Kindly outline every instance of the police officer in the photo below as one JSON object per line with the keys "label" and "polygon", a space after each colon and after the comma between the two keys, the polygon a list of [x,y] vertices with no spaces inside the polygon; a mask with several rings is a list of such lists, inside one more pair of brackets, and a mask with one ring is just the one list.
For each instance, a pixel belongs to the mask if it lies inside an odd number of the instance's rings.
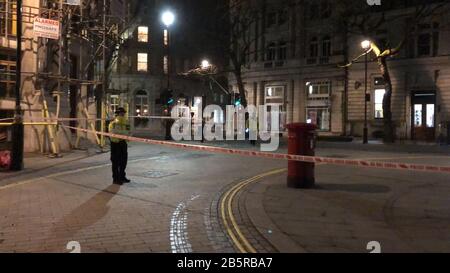
{"label": "police officer", "polygon": [[[122,185],[131,181],[126,178],[126,170],[128,158],[128,154],[127,147],[128,149],[127,141],[116,138],[110,137],[111,145],[111,155],[113,178],[113,183],[118,185]],[[110,123],[109,128],[109,132],[113,134],[128,136],[129,135],[130,127],[128,120],[125,118],[126,110],[123,108],[118,108],[115,113],[116,117],[114,121]]]}

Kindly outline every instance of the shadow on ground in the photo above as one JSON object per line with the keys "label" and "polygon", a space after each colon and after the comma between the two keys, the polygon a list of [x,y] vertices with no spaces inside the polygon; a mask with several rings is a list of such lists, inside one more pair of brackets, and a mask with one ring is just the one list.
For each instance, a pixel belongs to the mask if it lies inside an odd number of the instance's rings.
{"label": "shadow on ground", "polygon": [[315,189],[317,190],[328,191],[336,191],[356,193],[363,193],[374,194],[389,193],[391,190],[391,188],[387,186],[371,184],[337,184],[325,183],[321,183],[317,185],[316,185]]}

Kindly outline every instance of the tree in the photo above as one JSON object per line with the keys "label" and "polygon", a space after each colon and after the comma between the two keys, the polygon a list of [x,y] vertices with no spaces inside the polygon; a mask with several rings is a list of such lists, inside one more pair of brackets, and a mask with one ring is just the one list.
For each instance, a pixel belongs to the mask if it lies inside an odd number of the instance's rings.
{"label": "tree", "polygon": [[[388,60],[397,55],[403,50],[411,37],[415,32],[418,25],[428,20],[441,15],[448,11],[449,4],[445,1],[392,1],[385,3],[380,7],[375,7],[369,6],[364,3],[355,3],[355,1],[345,0],[336,0],[336,26],[347,33],[347,35],[359,35],[371,40],[370,49],[357,57],[347,64],[341,67],[349,67],[368,53],[372,60],[377,62],[380,73],[384,79],[386,92],[383,99],[384,127],[384,143],[395,143],[395,135],[394,126],[392,118],[392,98],[393,88]],[[380,41],[376,39],[377,32],[395,22],[401,22],[402,19],[404,23],[403,33],[398,41]],[[400,7],[405,11],[396,16],[389,16],[387,12]]]}
{"label": "tree", "polygon": [[254,47],[255,41],[261,37],[259,33],[255,29],[256,24],[262,19],[262,6],[258,5],[258,1],[250,0],[218,0],[217,8],[215,12],[216,16],[214,24],[205,32],[206,36],[206,40],[212,40],[216,43],[212,46],[218,46],[219,50],[224,56],[229,63],[225,66],[224,72],[233,74],[236,81],[242,104],[245,108],[248,103],[243,78],[243,70],[249,64],[251,55],[257,53],[258,49]]}

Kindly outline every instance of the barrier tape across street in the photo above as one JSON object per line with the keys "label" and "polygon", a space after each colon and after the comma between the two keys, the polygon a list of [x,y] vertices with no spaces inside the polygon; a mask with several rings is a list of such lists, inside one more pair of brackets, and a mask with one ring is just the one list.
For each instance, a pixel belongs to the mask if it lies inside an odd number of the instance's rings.
{"label": "barrier tape across street", "polygon": [[396,170],[429,172],[450,173],[450,166],[439,166],[419,164],[384,162],[380,162],[363,160],[341,159],[325,157],[307,156],[265,152],[234,149],[225,148],[200,145],[186,144],[174,142],[154,140],[121,135],[103,132],[94,131],[90,130],[63,125],[60,126],[70,129],[78,130],[82,132],[95,134],[135,142],[165,146],[184,149],[216,153],[236,155],[281,160],[296,161],[308,163],[314,163],[336,165],[341,165],[359,167]]}
{"label": "barrier tape across street", "polygon": [[[89,118],[37,118],[27,121],[28,122],[55,122],[76,121],[109,121],[115,119],[113,118],[109,119]],[[152,119],[158,119],[165,120],[167,119],[172,120],[176,120],[181,118],[175,118],[167,116],[132,116],[128,118]],[[7,118],[9,119],[0,119],[0,122],[5,121],[12,121],[15,119],[11,118]]]}

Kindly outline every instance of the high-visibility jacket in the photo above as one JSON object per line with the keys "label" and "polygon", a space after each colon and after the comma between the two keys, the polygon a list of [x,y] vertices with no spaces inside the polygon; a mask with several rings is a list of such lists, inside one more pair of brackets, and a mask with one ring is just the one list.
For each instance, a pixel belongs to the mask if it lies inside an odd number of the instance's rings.
{"label": "high-visibility jacket", "polygon": [[[117,117],[116,119],[109,124],[109,131],[110,133],[119,135],[128,136],[130,132],[130,125],[127,119],[123,117]],[[111,142],[116,143],[118,143],[123,140],[117,138],[111,137],[110,138]]]}

